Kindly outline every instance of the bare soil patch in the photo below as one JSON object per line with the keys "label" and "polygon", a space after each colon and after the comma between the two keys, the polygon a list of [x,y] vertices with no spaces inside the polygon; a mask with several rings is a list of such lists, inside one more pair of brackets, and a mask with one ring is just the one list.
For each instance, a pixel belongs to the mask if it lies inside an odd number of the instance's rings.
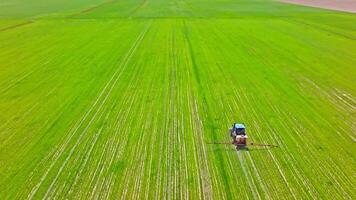
{"label": "bare soil patch", "polygon": [[298,4],[308,6],[322,8],[334,10],[344,11],[347,12],[356,13],[356,0],[280,0],[280,2],[290,3],[294,4]]}

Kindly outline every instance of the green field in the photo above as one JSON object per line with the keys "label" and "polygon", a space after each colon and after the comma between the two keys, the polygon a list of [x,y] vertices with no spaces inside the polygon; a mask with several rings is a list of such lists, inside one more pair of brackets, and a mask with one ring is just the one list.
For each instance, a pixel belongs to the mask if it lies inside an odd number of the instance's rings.
{"label": "green field", "polygon": [[[1,0],[0,5],[0,199],[241,199],[356,199],[356,14],[291,5],[265,0],[73,0]],[[209,141],[229,141],[228,129],[234,121],[245,123],[251,142],[278,144],[278,148],[252,148],[248,151],[236,151],[232,145],[210,145]]]}

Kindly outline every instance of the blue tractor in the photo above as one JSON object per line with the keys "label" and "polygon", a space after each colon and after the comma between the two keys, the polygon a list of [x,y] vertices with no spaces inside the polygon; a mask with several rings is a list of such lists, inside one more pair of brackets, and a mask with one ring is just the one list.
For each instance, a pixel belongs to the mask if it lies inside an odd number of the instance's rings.
{"label": "blue tractor", "polygon": [[229,131],[230,131],[230,135],[232,139],[232,144],[234,144],[237,148],[242,147],[246,147],[247,143],[247,139],[248,137],[245,130],[246,129],[244,124],[240,123],[234,123]]}

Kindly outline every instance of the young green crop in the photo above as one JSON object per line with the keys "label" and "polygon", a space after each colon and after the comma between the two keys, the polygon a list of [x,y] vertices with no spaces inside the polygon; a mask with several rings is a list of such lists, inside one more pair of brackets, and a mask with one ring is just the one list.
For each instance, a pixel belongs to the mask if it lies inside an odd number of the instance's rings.
{"label": "young green crop", "polygon": [[[34,7],[30,10],[26,2],[12,3],[6,0],[0,8],[0,146],[0,199],[36,199],[49,198],[116,199],[120,198],[137,199],[248,199],[352,199],[355,195],[355,160],[354,156],[356,91],[354,85],[356,57],[356,15],[261,0],[215,1],[211,0],[177,1],[150,0],[110,1],[93,0],[89,2],[78,0],[72,2],[52,1],[48,3],[38,0],[30,0]],[[229,141],[228,128],[234,122],[244,122],[251,142],[277,144],[279,148],[261,148],[251,147],[249,151],[236,151],[232,145],[210,145],[209,141]]]}

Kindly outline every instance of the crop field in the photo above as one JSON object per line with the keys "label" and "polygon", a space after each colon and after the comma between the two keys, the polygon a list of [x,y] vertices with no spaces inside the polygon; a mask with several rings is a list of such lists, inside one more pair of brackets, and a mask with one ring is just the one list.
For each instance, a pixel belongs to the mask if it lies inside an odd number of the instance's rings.
{"label": "crop field", "polygon": [[[1,0],[0,5],[0,199],[356,199],[356,194],[356,14],[294,5],[266,0],[73,0]],[[227,130],[233,122],[243,122],[247,127],[250,142],[274,144],[279,148],[251,147],[247,150],[236,151],[233,145],[213,145],[208,142],[231,141]]]}

